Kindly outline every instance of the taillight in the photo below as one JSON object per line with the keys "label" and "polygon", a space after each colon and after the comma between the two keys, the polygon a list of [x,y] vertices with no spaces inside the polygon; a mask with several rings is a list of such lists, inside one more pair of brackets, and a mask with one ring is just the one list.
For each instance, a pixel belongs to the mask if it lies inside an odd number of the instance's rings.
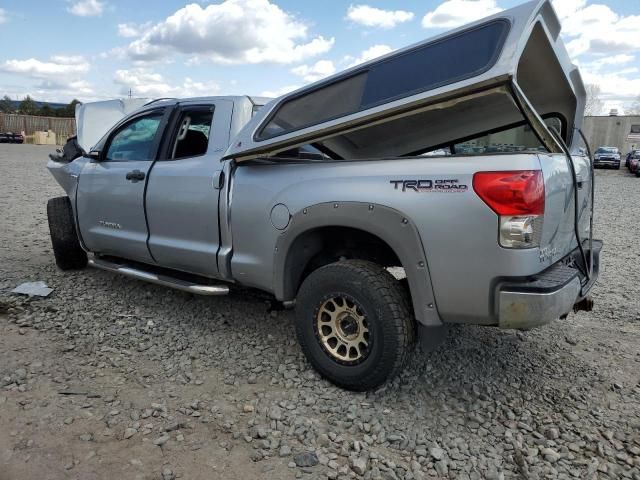
{"label": "taillight", "polygon": [[531,248],[539,246],[545,205],[544,177],[540,170],[479,172],[474,175],[473,182],[474,191],[499,217],[499,239],[502,246],[508,248]]}
{"label": "taillight", "polygon": [[487,205],[499,215],[540,215],[544,214],[545,197],[543,176],[541,170],[529,170],[527,171],[483,172],[479,172],[474,175],[473,182],[474,190]]}

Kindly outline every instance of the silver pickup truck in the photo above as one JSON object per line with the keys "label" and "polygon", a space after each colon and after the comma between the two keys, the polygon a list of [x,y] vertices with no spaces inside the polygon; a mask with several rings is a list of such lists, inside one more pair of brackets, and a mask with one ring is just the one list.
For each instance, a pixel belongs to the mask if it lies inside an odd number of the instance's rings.
{"label": "silver pickup truck", "polygon": [[68,195],[48,201],[48,214],[56,263],[63,269],[91,266],[202,295],[224,295],[236,284],[269,291],[279,302],[296,309],[296,333],[306,357],[323,376],[343,387],[356,390],[373,389],[398,373],[418,339],[428,345],[449,324],[464,323],[526,330],[590,307],[588,293],[597,278],[601,243],[592,236],[593,170],[588,156],[570,154],[578,148],[585,98],[585,88],[560,39],[560,24],[549,0],[531,2],[363,64],[274,100],[248,97],[222,97],[153,101],[126,115],[75,160],[52,159],[47,166]]}

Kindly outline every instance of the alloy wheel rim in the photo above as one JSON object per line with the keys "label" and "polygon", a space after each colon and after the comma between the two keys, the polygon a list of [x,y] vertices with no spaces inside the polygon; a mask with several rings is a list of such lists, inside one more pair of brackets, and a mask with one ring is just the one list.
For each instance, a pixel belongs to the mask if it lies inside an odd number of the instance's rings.
{"label": "alloy wheel rim", "polygon": [[366,316],[360,304],[353,298],[347,295],[333,295],[322,302],[317,312],[315,322],[315,333],[324,351],[335,361],[342,364],[354,365],[362,362],[368,357],[371,347],[371,334]]}

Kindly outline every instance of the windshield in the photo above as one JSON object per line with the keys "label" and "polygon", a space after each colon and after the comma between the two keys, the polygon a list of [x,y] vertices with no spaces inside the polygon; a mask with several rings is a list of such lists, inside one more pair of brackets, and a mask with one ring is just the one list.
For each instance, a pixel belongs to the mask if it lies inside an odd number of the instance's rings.
{"label": "windshield", "polygon": [[611,147],[601,147],[597,149],[596,154],[617,154],[618,152],[617,148]]}

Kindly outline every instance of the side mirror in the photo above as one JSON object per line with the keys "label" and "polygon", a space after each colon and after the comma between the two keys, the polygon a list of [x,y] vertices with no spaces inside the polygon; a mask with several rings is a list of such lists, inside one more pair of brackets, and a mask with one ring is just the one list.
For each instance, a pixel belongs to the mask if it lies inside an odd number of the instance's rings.
{"label": "side mirror", "polygon": [[88,153],[87,157],[91,159],[96,161],[100,160],[100,156],[101,152],[100,150],[92,150]]}

